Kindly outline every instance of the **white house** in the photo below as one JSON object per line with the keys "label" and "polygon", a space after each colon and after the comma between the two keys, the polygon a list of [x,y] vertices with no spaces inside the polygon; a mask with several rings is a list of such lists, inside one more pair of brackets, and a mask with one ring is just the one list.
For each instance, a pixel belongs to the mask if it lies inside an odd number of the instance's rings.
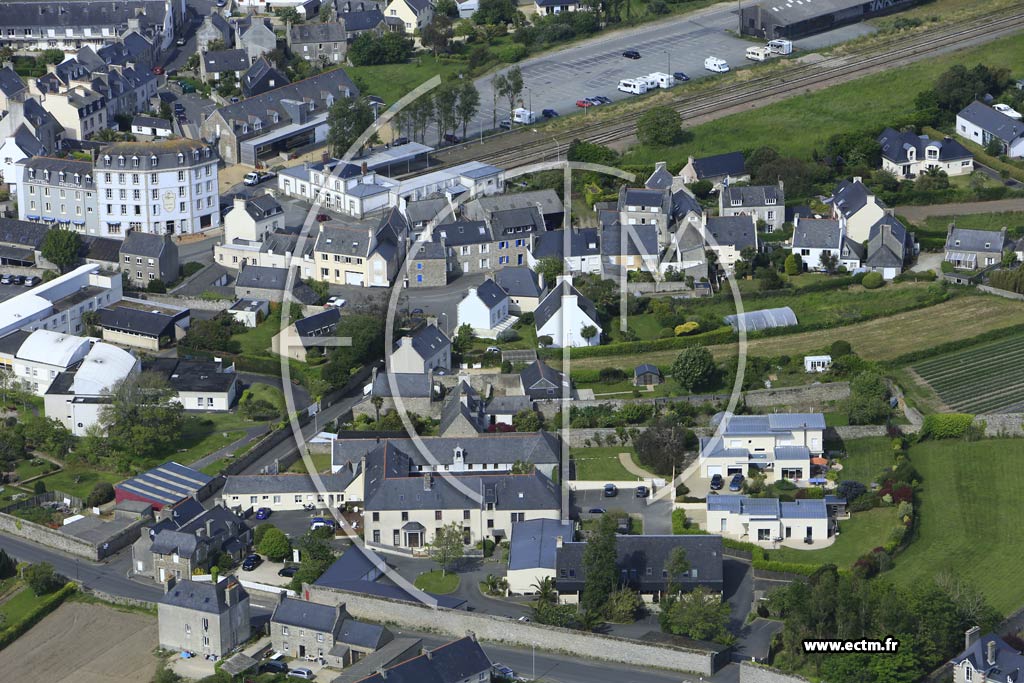
{"label": "white house", "polygon": [[507,576],[509,593],[516,595],[532,594],[536,592],[535,586],[547,579],[554,581],[556,577],[556,568],[557,551],[563,544],[574,541],[573,522],[554,519],[536,519],[513,524],[511,533]]}
{"label": "white house", "polygon": [[422,327],[411,335],[407,335],[398,340],[389,358],[389,371],[393,373],[409,373],[424,374],[434,370],[451,368],[451,343],[447,336],[435,325],[431,324]]}
{"label": "white house", "polygon": [[38,396],[44,396],[57,376],[83,360],[89,352],[95,339],[42,329],[38,329],[28,334],[16,352],[12,368],[15,378],[21,381]]}
{"label": "white house", "polygon": [[837,220],[841,218],[845,219],[846,235],[859,244],[869,241],[871,228],[885,216],[885,206],[862,182],[862,178],[858,176],[849,181],[843,180],[839,182],[830,199],[826,200],[832,207],[832,218]]}
{"label": "white house", "polygon": [[959,112],[956,119],[956,131],[959,136],[986,147],[993,138],[999,140],[1003,153],[1012,158],[1024,158],[1024,123],[976,100]]}
{"label": "white house", "polygon": [[[354,482],[353,469],[346,467],[333,474],[318,474],[315,482],[309,474],[247,475],[235,475],[226,477],[224,485],[219,494],[218,502],[229,508],[251,509],[267,508],[275,512],[302,510],[309,504],[319,509],[336,509],[346,501],[345,492]],[[361,495],[362,481],[360,477],[357,483]]]}
{"label": "white house", "polygon": [[[557,347],[595,346],[599,344],[602,331],[596,307],[572,285],[572,278],[560,276],[558,284],[546,295],[534,312],[537,337],[549,336],[552,340],[552,346]],[[592,327],[596,331],[589,336],[584,336],[583,330]]]}
{"label": "white house", "polygon": [[172,124],[168,120],[139,114],[132,119],[131,128],[132,134],[138,136],[161,137],[168,137],[173,134]]}
{"label": "white house", "polygon": [[799,482],[810,478],[811,457],[822,455],[825,424],[824,416],[819,413],[776,413],[765,415],[735,415],[720,412],[713,420],[713,424],[725,420],[721,433],[715,436],[702,438],[699,459],[702,477],[710,478],[717,474],[724,477],[735,474],[746,474],[750,468],[757,468],[766,475],[768,483],[783,479]]}
{"label": "white house", "polygon": [[[843,255],[843,246],[845,239],[845,219],[805,219],[797,215],[795,221],[791,252],[801,257],[803,271],[821,271],[826,270],[821,259],[826,256],[834,258],[837,268]],[[851,265],[849,256],[845,265]]]}
{"label": "white house", "polygon": [[587,9],[588,5],[578,0],[535,0],[535,11],[538,16],[557,14],[565,12],[573,12]]}
{"label": "white house", "polygon": [[546,288],[543,274],[537,273],[524,266],[510,266],[495,272],[495,282],[509,295],[509,311],[520,313],[534,312],[546,293]]}
{"label": "white house", "polygon": [[716,254],[719,266],[727,273],[733,272],[736,261],[741,258],[741,254],[744,249],[751,248],[757,251],[759,247],[755,218],[751,215],[719,216],[709,217],[704,213],[702,235],[707,242],[710,250]]}
{"label": "white house", "polygon": [[458,326],[469,325],[476,336],[488,339],[496,339],[499,334],[513,325],[518,318],[509,314],[509,295],[491,279],[487,279],[478,287],[470,288],[465,296],[459,303],[457,308]]}
{"label": "white house", "polygon": [[718,495],[707,497],[707,532],[768,547],[773,547],[777,544],[790,544],[800,548],[809,540],[813,542],[827,541],[830,536],[829,516],[826,501],[822,499],[804,499],[786,503],[772,498],[753,498],[743,495]]}
{"label": "white house", "polygon": [[44,408],[46,417],[58,420],[76,436],[84,436],[89,428],[98,422],[101,410],[109,401],[109,393],[117,384],[131,375],[140,373],[141,362],[129,352],[104,342],[96,342],[80,362],[65,372],[58,374],[44,396]]}
{"label": "white house", "polygon": [[973,155],[961,144],[948,137],[942,140],[932,140],[926,135],[916,135],[911,132],[901,132],[888,128],[877,138],[882,148],[882,168],[900,179],[916,178],[930,169],[938,169],[950,176],[970,175],[974,171]]}

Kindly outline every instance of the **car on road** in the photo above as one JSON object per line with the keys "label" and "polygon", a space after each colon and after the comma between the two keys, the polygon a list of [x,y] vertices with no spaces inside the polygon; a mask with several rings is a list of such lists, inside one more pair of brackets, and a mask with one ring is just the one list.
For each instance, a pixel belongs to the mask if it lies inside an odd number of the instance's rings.
{"label": "car on road", "polygon": [[594,508],[590,508],[588,511],[589,514],[605,514],[606,510],[604,508],[596,507]]}
{"label": "car on road", "polygon": [[334,521],[326,519],[322,517],[316,517],[311,520],[310,525],[310,530],[316,530],[322,528],[327,528],[334,529],[335,525]]}
{"label": "car on road", "polygon": [[636,60],[640,59],[641,57],[640,53],[634,49],[630,49],[623,52],[622,55],[625,58]]}
{"label": "car on road", "polygon": [[187,45],[187,41],[184,37],[180,37],[176,39],[176,45],[180,47]]}
{"label": "car on road", "polygon": [[650,489],[646,486],[642,485],[636,487],[635,492],[635,498],[647,498],[650,494]]}
{"label": "car on road", "polygon": [[271,660],[261,663],[258,669],[259,673],[286,674],[288,670],[287,664],[281,661]]}
{"label": "car on road", "polygon": [[733,492],[737,492],[741,490],[744,482],[744,476],[740,473],[736,473],[732,478],[729,485],[729,490]]}
{"label": "car on road", "polygon": [[317,213],[316,218],[317,222],[324,222],[328,221],[332,219],[330,215],[325,213]]}
{"label": "car on road", "polygon": [[34,287],[42,282],[41,278],[37,276],[28,276],[25,280],[24,285],[27,287]]}
{"label": "car on road", "polygon": [[279,576],[287,578],[293,577],[298,571],[298,567],[294,566],[286,566],[281,569],[277,572]]}
{"label": "car on road", "polygon": [[576,101],[576,106],[582,108],[588,108],[595,105],[589,99],[583,98]]}
{"label": "car on road", "polygon": [[686,82],[691,79],[683,72],[674,72],[673,76],[676,81]]}
{"label": "car on road", "polygon": [[613,497],[617,496],[617,487],[613,484],[609,483],[604,486],[603,493],[604,497]]}
{"label": "car on road", "polygon": [[400,146],[404,145],[409,144],[410,141],[408,137],[397,137],[392,143],[392,146]]}
{"label": "car on road", "polygon": [[416,308],[411,310],[410,314],[413,316],[417,316],[422,315],[424,314],[424,310],[420,308]]}
{"label": "car on road", "polygon": [[613,102],[608,96],[598,95],[591,98],[601,104],[609,104]]}
{"label": "car on road", "polygon": [[[301,667],[289,670],[287,676],[289,677],[307,680],[312,680],[314,677],[313,671],[308,668]],[[219,2],[223,2],[223,0],[218,0]]]}
{"label": "car on road", "polygon": [[724,480],[721,474],[715,474],[711,479],[710,485],[710,489],[713,491],[721,490],[724,485]]}
{"label": "car on road", "polygon": [[500,663],[494,663],[491,668],[491,672],[493,676],[510,681],[515,679],[515,672],[510,668]]}
{"label": "car on road", "polygon": [[455,134],[447,133],[443,137],[444,141],[451,144],[456,144],[461,142],[461,138]]}
{"label": "car on road", "polygon": [[261,507],[256,511],[255,518],[258,520],[265,520],[269,518],[272,512],[270,508],[265,507]]}
{"label": "car on road", "polygon": [[542,112],[542,117],[550,119],[558,116],[557,110],[549,109],[544,109]]}
{"label": "car on road", "polygon": [[24,285],[25,281],[25,276],[19,275],[12,275],[11,285]]}
{"label": "car on road", "polygon": [[250,554],[243,560],[242,565],[243,571],[252,571],[262,563],[262,558],[256,554]]}
{"label": "car on road", "polygon": [[341,308],[345,306],[347,302],[345,299],[335,296],[331,296],[324,305],[325,308]]}
{"label": "car on road", "polygon": [[517,621],[521,623],[528,623],[530,622],[530,618],[525,616],[522,616],[518,617]]}

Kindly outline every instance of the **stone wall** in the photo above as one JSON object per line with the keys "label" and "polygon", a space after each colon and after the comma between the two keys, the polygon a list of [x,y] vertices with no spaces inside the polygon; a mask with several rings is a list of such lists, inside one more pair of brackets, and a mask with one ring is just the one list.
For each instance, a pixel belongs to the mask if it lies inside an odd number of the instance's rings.
{"label": "stone wall", "polygon": [[839,438],[843,440],[882,436],[887,435],[887,428],[883,425],[846,425],[848,426],[831,427],[826,429],[825,438]]}
{"label": "stone wall", "polygon": [[[616,435],[616,430],[613,428],[571,428],[561,433],[563,440],[567,441],[570,447],[587,447],[586,440],[590,440],[590,446],[598,446],[594,438],[599,435],[602,441],[601,445],[607,445],[607,437]],[[631,426],[630,429],[635,429],[638,431],[644,431],[646,426]],[[552,430],[556,427],[560,427],[560,425],[552,425]]]}
{"label": "stone wall", "polygon": [[227,299],[211,300],[198,297],[184,297],[146,293],[132,293],[135,297],[160,303],[165,304],[184,307],[197,310],[210,311],[222,311],[227,309],[233,304],[233,300]]}
{"label": "stone wall", "polygon": [[516,647],[530,647],[535,645],[550,652],[571,654],[579,657],[608,660],[635,666],[654,667],[709,676],[714,673],[714,652],[650,644],[632,640],[529,623],[520,623],[507,618],[466,612],[457,610],[434,609],[421,605],[382,599],[312,585],[303,584],[303,597],[319,603],[334,605],[343,603],[353,618],[380,621],[382,617],[404,628],[440,633],[455,638],[464,636],[468,630],[474,632],[479,639]]}
{"label": "stone wall", "polygon": [[740,665],[740,670],[739,683],[809,683],[808,679],[793,674],[789,674],[769,667],[744,661]]}
{"label": "stone wall", "polygon": [[1024,294],[1020,294],[1001,289],[979,284],[977,287],[978,290],[1005,298],[1021,301],[1024,301]]}
{"label": "stone wall", "polygon": [[0,531],[73,555],[95,561],[101,559],[98,555],[98,549],[91,544],[48,527],[24,520],[5,513],[0,513]]}
{"label": "stone wall", "polygon": [[1006,413],[1004,414],[984,414],[975,416],[975,423],[980,425],[983,421],[985,425],[985,435],[990,437],[1007,436],[1013,436],[1017,437],[1024,436],[1024,414],[1020,413]]}

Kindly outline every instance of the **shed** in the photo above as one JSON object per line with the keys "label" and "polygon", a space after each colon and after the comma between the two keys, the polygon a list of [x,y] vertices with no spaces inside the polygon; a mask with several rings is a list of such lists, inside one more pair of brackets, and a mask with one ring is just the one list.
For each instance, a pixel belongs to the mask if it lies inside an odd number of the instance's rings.
{"label": "shed", "polygon": [[831,355],[811,355],[804,357],[804,364],[805,372],[810,373],[819,373],[826,372],[831,368],[832,360]]}
{"label": "shed", "polygon": [[725,316],[724,321],[738,331],[743,326],[749,332],[757,331],[779,327],[794,326],[799,323],[791,307],[782,307],[780,308],[766,309]]}
{"label": "shed", "polygon": [[633,382],[635,386],[651,386],[663,383],[664,379],[660,370],[654,364],[641,364],[634,369],[634,378]]}

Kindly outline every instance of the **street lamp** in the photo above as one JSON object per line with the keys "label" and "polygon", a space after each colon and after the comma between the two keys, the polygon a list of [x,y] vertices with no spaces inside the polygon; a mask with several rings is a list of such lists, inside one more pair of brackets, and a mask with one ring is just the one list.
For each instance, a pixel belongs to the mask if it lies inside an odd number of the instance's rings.
{"label": "street lamp", "polygon": [[668,74],[672,76],[671,61],[671,55],[669,51],[665,49],[664,53],[666,54],[668,62]]}
{"label": "street lamp", "polygon": [[528,108],[531,114],[532,114],[532,91],[529,87],[525,86],[524,85],[524,89],[527,91],[528,95]]}

